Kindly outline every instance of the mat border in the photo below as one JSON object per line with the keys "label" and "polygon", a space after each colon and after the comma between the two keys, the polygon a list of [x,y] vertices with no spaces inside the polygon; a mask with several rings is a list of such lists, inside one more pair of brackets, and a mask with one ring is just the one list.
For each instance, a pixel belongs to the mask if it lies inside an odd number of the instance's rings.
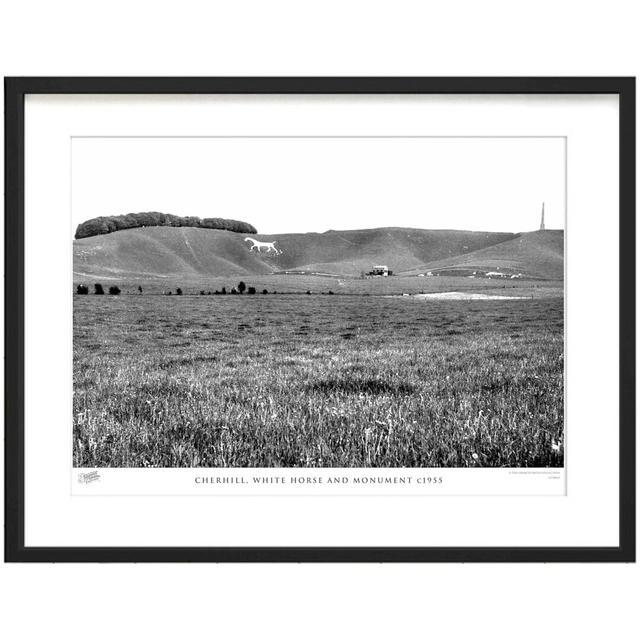
{"label": "mat border", "polygon": [[[635,562],[636,525],[635,452],[635,171],[635,77],[204,77],[7,77],[4,82],[5,96],[5,562]],[[620,341],[620,402],[619,545],[615,547],[26,547],[24,543],[24,147],[24,99],[26,94],[615,94],[619,95],[620,281]]]}

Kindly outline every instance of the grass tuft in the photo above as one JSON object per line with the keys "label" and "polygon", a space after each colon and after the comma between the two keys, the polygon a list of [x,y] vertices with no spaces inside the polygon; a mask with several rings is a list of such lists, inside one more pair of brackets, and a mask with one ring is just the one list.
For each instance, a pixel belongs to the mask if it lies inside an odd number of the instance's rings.
{"label": "grass tuft", "polygon": [[362,394],[381,395],[385,394],[396,395],[409,394],[413,392],[415,388],[413,385],[401,382],[391,382],[374,378],[360,379],[350,379],[330,378],[330,379],[318,381],[308,385],[305,390],[312,392],[318,392],[328,394]]}

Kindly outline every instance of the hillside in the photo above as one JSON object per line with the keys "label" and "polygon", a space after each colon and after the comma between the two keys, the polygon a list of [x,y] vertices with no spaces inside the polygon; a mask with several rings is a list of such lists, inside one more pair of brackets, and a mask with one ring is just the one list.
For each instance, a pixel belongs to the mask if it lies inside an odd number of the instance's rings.
{"label": "hillside", "polygon": [[546,230],[519,234],[514,238],[450,259],[428,261],[416,269],[407,270],[406,275],[411,275],[428,271],[447,270],[466,270],[501,271],[511,273],[520,273],[539,278],[562,279],[564,271],[564,232],[560,230]]}
{"label": "hillside", "polygon": [[279,268],[332,273],[349,276],[358,276],[363,271],[369,271],[374,264],[384,264],[396,272],[413,268],[429,260],[448,258],[489,246],[513,237],[513,234],[499,233],[397,228],[381,228],[377,229],[341,231],[328,231],[324,233],[292,234],[260,236],[260,240],[276,241],[283,253],[278,259]]}
{"label": "hillside", "polygon": [[124,230],[74,241],[74,273],[78,276],[92,276],[110,279],[126,278],[135,279],[149,279],[179,277],[186,279],[197,278],[203,275],[226,275],[267,274],[274,270],[264,258],[250,252],[239,234],[229,231],[189,228],[154,227]]}
{"label": "hillside", "polygon": [[390,228],[299,234],[260,235],[250,236],[265,242],[275,242],[280,254],[251,251],[245,235],[221,230],[194,228],[153,227],[122,230],[113,233],[74,240],[74,272],[76,279],[91,278],[140,280],[181,278],[185,281],[217,276],[265,275],[288,270],[325,273],[343,276],[358,276],[376,264],[385,264],[396,273],[416,274],[437,266],[464,265],[488,265],[494,268],[500,263],[540,277],[562,277],[562,232],[542,232],[546,236],[538,237],[536,233],[526,234]]}

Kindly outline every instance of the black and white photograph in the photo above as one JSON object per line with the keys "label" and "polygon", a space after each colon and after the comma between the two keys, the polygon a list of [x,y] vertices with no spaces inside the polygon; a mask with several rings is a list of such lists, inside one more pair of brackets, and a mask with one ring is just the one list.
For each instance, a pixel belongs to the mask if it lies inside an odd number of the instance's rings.
{"label": "black and white photograph", "polygon": [[23,1],[3,4],[4,176],[4,552],[0,570],[1,636],[12,639],[248,638],[502,640],[626,638],[637,625],[637,240],[636,85],[640,47],[635,4],[618,0],[591,3],[435,2],[158,2],[114,0],[107,5]]}
{"label": "black and white photograph", "polygon": [[7,154],[14,159],[7,177],[9,257],[9,351],[7,387],[9,503],[11,522],[7,543],[15,559],[270,562],[626,561],[633,556],[633,323],[634,212],[633,81],[625,78],[413,79],[358,78],[18,79],[8,81]]}
{"label": "black and white photograph", "polygon": [[71,140],[71,185],[73,286],[73,467],[78,468],[416,468],[564,468],[566,139],[562,136],[490,137],[351,136],[77,137]]}

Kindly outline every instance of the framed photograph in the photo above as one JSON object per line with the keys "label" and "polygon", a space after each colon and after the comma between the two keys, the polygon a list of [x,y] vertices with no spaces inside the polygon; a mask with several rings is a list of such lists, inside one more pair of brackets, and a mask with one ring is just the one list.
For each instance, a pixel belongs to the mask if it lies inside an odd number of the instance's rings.
{"label": "framed photograph", "polygon": [[635,78],[134,78],[5,78],[6,370],[6,559],[10,561],[290,562],[635,561]]}

